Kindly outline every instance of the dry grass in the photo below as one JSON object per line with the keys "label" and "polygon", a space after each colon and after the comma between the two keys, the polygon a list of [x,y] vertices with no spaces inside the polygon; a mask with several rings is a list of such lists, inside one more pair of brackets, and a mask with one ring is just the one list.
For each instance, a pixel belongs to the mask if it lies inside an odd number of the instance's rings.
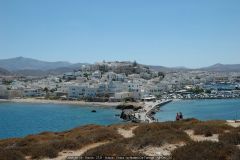
{"label": "dry grass", "polygon": [[24,156],[21,152],[11,149],[1,149],[0,147],[0,160],[25,160]]}
{"label": "dry grass", "polygon": [[240,151],[236,146],[228,145],[222,143],[216,142],[205,141],[203,142],[196,142],[190,143],[173,151],[172,154],[172,159],[177,160],[222,160],[239,160],[240,155]]}
{"label": "dry grass", "polygon": [[[239,152],[234,145],[240,144],[240,127],[236,128],[229,126],[223,121],[208,121],[204,122],[194,119],[187,119],[176,122],[169,122],[145,124],[139,124],[131,123],[107,126],[89,125],[83,127],[79,127],[68,131],[56,133],[57,132],[46,132],[36,135],[32,135],[22,138],[0,140],[0,160],[15,160],[17,156],[22,160],[26,156],[31,156],[34,158],[41,158],[46,157],[53,158],[57,156],[60,151],[67,150],[78,150],[88,145],[100,142],[111,142],[109,143],[89,150],[84,154],[94,156],[98,155],[105,156],[103,155],[112,156],[129,156],[133,155],[138,156],[138,155],[143,156],[143,154],[138,152],[140,150],[147,147],[160,147],[166,144],[178,144],[183,143],[187,146],[180,147],[175,151],[172,152],[173,159],[191,159],[204,159],[200,157],[210,157],[209,160],[214,159],[236,159],[235,157],[239,156]],[[210,136],[213,134],[220,134],[220,143],[208,142],[193,142],[185,132],[188,129],[193,130],[195,134]],[[129,138],[125,138],[118,134],[118,129],[121,128],[127,130],[131,129],[133,127],[137,128],[133,130],[134,136]],[[227,129],[228,133],[224,133]]]}
{"label": "dry grass", "polygon": [[240,133],[235,131],[227,133],[225,133],[220,135],[219,137],[219,141],[225,143],[235,145],[240,145]]}
{"label": "dry grass", "polygon": [[172,128],[171,126],[165,124],[159,123],[153,123],[151,124],[147,124],[141,125],[137,128],[134,131],[135,136],[129,139],[127,143],[130,146],[137,149],[143,148],[147,146],[162,146],[162,145],[167,143],[170,144],[174,144],[182,142],[187,142],[191,141],[188,135],[184,132],[179,129]]}
{"label": "dry grass", "polygon": [[46,144],[42,144],[40,145],[39,145],[35,147],[34,146],[31,150],[31,157],[35,159],[47,157],[52,158],[54,158],[58,156],[58,150],[53,147],[52,145]]}
{"label": "dry grass", "polygon": [[119,128],[121,128],[127,130],[131,129],[131,128],[139,126],[140,124],[129,122],[122,124],[116,124],[109,126],[111,128],[117,130]]}
{"label": "dry grass", "polygon": [[227,130],[232,130],[233,128],[225,123],[225,121],[208,121],[206,122],[201,122],[197,124],[193,127],[194,133],[194,134],[199,135],[215,134],[219,134],[223,133]]}
{"label": "dry grass", "polygon": [[41,133],[37,135],[30,135],[18,140],[16,143],[17,146],[20,147],[28,146],[37,144],[41,142],[42,143],[44,143],[49,141],[58,140],[62,138],[57,134],[59,133],[48,132],[44,132],[42,133]]}
{"label": "dry grass", "polygon": [[196,119],[188,119],[184,120],[175,122],[165,122],[163,123],[170,126],[170,127],[182,130],[193,130],[195,135],[202,135],[209,136],[213,134],[219,134],[223,133],[227,130],[233,130],[234,128],[228,125],[227,125],[225,121],[216,120],[208,121],[200,121]]}
{"label": "dry grass", "polygon": [[[57,156],[60,151],[68,149],[69,150],[76,150],[81,148],[86,145],[103,141],[110,141],[120,139],[123,137],[117,133],[117,131],[110,127],[99,126],[95,125],[87,125],[89,126],[80,127],[69,131],[56,133],[52,132],[46,132],[36,135],[32,135],[22,138],[16,139],[12,139],[0,141],[0,147],[3,147],[3,149],[11,148],[26,156],[31,156],[34,158],[41,158],[46,157],[53,158]],[[0,157],[2,153],[1,152]]]}
{"label": "dry grass", "polygon": [[97,147],[88,151],[83,155],[85,156],[143,156],[143,154],[137,152],[133,152],[123,141],[117,141],[117,142],[104,145]]}
{"label": "dry grass", "polygon": [[20,139],[21,138],[9,138],[11,139],[6,139],[0,140],[0,148],[11,148],[15,146],[18,141],[19,143]]}

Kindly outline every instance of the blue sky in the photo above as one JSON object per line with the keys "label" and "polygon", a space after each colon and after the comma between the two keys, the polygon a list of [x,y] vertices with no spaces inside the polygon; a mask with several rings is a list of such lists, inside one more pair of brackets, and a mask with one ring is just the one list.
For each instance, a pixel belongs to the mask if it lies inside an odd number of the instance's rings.
{"label": "blue sky", "polygon": [[43,60],[52,61],[87,62],[91,63],[104,60],[135,60],[141,63],[154,65],[175,66],[198,67],[207,66],[216,63],[232,64],[240,62],[240,0],[144,0],[41,0],[0,0],[0,59],[21,56]]}

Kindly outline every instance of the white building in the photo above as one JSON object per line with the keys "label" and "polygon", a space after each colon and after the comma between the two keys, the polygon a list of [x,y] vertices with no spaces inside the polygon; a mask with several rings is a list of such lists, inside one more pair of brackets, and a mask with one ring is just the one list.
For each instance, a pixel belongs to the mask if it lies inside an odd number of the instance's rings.
{"label": "white building", "polygon": [[40,97],[45,95],[44,91],[41,90],[43,89],[24,89],[23,94],[24,97]]}
{"label": "white building", "polygon": [[106,76],[108,80],[109,81],[115,81],[116,79],[116,73],[112,72],[108,72],[107,74],[106,72]]}
{"label": "white building", "polygon": [[92,76],[93,78],[100,79],[101,77],[102,76],[100,71],[98,70],[94,72],[93,71]]}
{"label": "white building", "polygon": [[72,86],[69,86],[68,89],[68,98],[71,99],[75,99],[84,98],[85,93],[88,87],[85,85],[76,85]]}
{"label": "white building", "polygon": [[131,92],[139,92],[140,90],[140,84],[139,83],[135,83],[129,82],[127,83],[128,87],[128,91]]}
{"label": "white building", "polygon": [[127,78],[125,74],[124,73],[122,74],[116,74],[116,81],[119,81],[124,82],[126,79]]}
{"label": "white building", "polygon": [[126,85],[126,84],[119,81],[110,81],[108,84],[108,92],[109,96],[114,96],[115,93],[119,92],[128,91]]}
{"label": "white building", "polygon": [[97,88],[95,87],[90,87],[86,89],[84,96],[86,98],[92,98],[96,97],[97,93]]}
{"label": "white building", "polygon": [[2,85],[0,85],[0,99],[4,99],[8,98],[8,91],[6,86]]}
{"label": "white building", "polygon": [[75,85],[73,86],[69,86],[68,91],[68,98],[71,99],[75,99],[88,98],[92,98],[96,97],[97,93],[97,88],[92,86],[86,85]]}
{"label": "white building", "polygon": [[118,100],[122,100],[128,98],[133,98],[133,93],[129,92],[118,92],[117,94],[116,92],[114,98]]}
{"label": "white building", "polygon": [[99,83],[98,85],[97,92],[97,96],[101,97],[105,96],[108,92],[108,89],[107,84],[103,83]]}

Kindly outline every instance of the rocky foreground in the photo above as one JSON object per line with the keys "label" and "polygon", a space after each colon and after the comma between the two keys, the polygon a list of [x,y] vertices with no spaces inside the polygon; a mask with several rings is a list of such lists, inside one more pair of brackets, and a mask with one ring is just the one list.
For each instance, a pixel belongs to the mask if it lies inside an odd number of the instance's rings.
{"label": "rocky foreground", "polygon": [[32,135],[22,138],[8,139],[0,141],[0,160],[17,160],[48,159],[61,160],[65,159],[69,156],[154,156],[164,159],[183,160],[220,160],[239,160],[240,154],[240,128],[238,124],[230,125],[224,121],[208,121],[204,122],[194,119],[187,119],[177,122],[168,122],[145,124],[136,124],[132,123],[116,125],[106,126],[90,125],[77,128],[63,132],[46,132],[36,135]]}

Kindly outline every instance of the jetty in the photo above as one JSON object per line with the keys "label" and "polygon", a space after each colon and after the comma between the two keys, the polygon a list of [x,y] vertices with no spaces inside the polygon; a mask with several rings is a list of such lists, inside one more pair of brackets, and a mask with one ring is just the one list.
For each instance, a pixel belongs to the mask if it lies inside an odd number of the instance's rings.
{"label": "jetty", "polygon": [[132,109],[120,106],[123,108],[126,108],[124,109],[123,109],[121,114],[120,117],[121,118],[125,120],[134,122],[139,123],[148,123],[157,122],[158,120],[154,118],[154,116],[160,109],[160,107],[172,101],[172,99],[163,99],[157,100],[155,96],[149,95],[151,96],[149,96],[142,98],[141,103],[138,103],[142,105],[140,106],[139,106],[137,110]]}
{"label": "jetty", "polygon": [[150,123],[158,121],[154,118],[153,114],[154,115],[158,110],[159,112],[160,107],[166,104],[171,102],[173,100],[158,100],[154,101],[145,101],[142,109],[139,110],[134,113],[133,117],[133,121],[136,122],[145,122]]}

